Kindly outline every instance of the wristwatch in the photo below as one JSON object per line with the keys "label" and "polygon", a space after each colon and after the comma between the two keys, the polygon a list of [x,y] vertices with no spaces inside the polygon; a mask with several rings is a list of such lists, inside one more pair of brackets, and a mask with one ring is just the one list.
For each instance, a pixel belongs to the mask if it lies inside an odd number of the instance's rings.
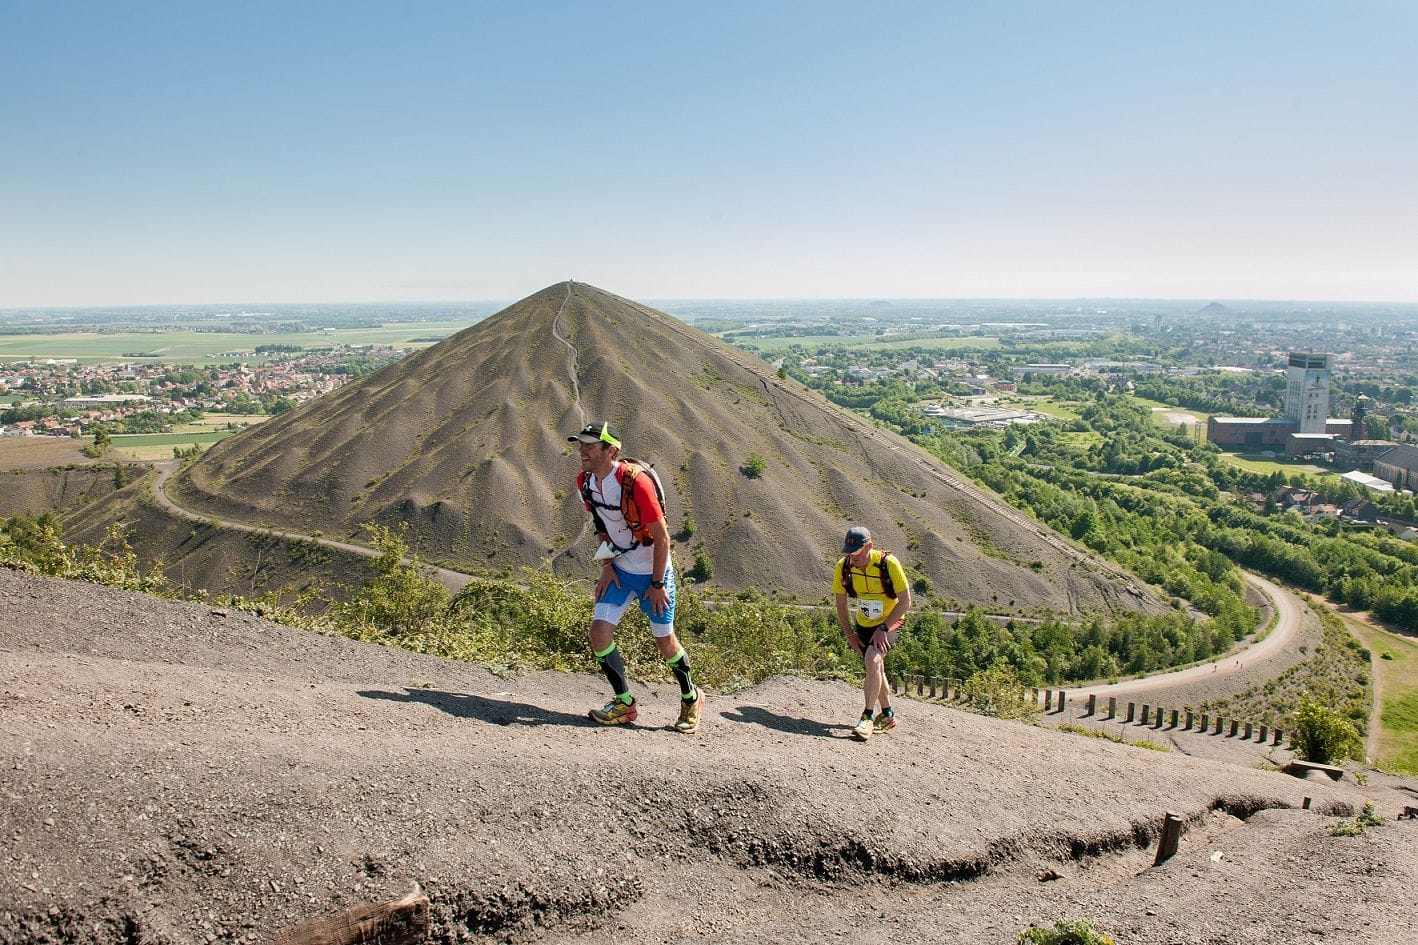
{"label": "wristwatch", "polygon": [[649,583],[651,588],[660,589],[664,589],[666,585],[663,580],[653,580]]}

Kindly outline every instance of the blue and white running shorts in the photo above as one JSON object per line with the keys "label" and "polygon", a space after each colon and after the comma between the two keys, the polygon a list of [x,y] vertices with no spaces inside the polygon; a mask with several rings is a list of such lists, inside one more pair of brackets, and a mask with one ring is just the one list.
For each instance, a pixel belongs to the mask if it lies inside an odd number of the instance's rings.
{"label": "blue and white running shorts", "polygon": [[651,604],[646,597],[653,575],[628,573],[612,564],[620,585],[610,584],[595,605],[593,619],[618,625],[633,599],[638,599],[640,608],[648,617],[653,635],[658,638],[668,636],[672,633],[676,601],[676,586],[674,568],[667,568],[665,575],[665,589],[668,596],[668,602],[663,614],[656,615]]}

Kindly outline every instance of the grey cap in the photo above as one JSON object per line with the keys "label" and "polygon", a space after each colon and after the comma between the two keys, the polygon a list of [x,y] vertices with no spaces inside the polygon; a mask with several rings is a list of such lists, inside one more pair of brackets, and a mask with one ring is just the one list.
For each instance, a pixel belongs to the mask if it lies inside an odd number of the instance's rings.
{"label": "grey cap", "polygon": [[844,540],[843,553],[848,554],[854,553],[860,550],[872,540],[869,530],[862,526],[856,526],[849,529]]}

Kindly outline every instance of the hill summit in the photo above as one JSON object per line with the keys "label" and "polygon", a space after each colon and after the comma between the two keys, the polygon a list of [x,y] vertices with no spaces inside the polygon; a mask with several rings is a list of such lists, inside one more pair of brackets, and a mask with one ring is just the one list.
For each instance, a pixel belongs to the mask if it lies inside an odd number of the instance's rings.
{"label": "hill summit", "polygon": [[[177,479],[178,495],[205,514],[331,536],[359,534],[362,523],[411,526],[411,544],[426,558],[467,570],[552,564],[558,571],[583,575],[594,544],[573,481],[580,464],[566,437],[590,419],[609,418],[619,429],[628,455],[654,462],[667,489],[670,531],[677,536],[677,565],[682,574],[700,549],[712,560],[714,586],[821,596],[847,526],[863,523],[940,597],[1015,611],[1042,608],[1074,613],[1129,610],[1153,606],[1142,585],[1022,516],[913,445],[777,375],[771,366],[660,312],[580,282],[553,285],[424,351],[217,445]],[[742,467],[755,452],[766,461],[760,475],[749,476]]]}

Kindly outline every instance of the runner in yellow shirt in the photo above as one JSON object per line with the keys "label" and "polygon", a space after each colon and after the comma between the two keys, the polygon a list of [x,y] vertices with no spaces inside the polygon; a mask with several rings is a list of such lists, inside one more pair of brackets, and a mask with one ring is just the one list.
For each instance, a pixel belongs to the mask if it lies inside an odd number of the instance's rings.
{"label": "runner in yellow shirt", "polygon": [[[868,528],[856,526],[848,530],[844,541],[843,552],[834,569],[833,589],[837,614],[844,636],[856,652],[863,655],[865,663],[865,709],[852,734],[854,738],[865,742],[874,732],[891,730],[896,724],[883,665],[883,657],[897,640],[911,604],[909,585],[899,560],[888,551],[875,549]],[[873,718],[873,711],[879,704],[881,712]]]}

